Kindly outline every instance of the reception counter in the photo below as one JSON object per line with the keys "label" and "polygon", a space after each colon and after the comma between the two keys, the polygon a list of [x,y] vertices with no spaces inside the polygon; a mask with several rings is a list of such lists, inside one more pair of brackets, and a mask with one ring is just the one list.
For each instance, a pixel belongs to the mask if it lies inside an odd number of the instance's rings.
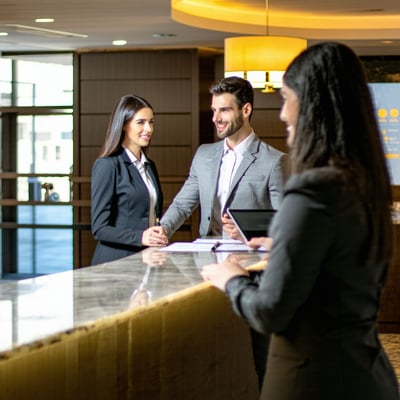
{"label": "reception counter", "polygon": [[[258,399],[257,379],[254,368],[248,327],[233,313],[225,295],[203,281],[200,271],[202,265],[218,261],[218,257],[236,257],[244,267],[263,267],[263,253],[252,252],[246,253],[177,252],[167,253],[149,249],[143,252],[111,263],[0,285],[0,399],[71,400],[91,400],[214,399]],[[400,335],[384,334],[381,338],[400,377]]]}
{"label": "reception counter", "polygon": [[[108,399],[258,399],[256,375],[254,371],[248,327],[234,315],[224,295],[204,282],[199,272],[201,265],[217,261],[215,254],[207,252],[164,253],[150,250],[111,263],[0,285],[0,399]],[[243,266],[259,264],[263,253],[251,252],[229,255],[240,259]]]}

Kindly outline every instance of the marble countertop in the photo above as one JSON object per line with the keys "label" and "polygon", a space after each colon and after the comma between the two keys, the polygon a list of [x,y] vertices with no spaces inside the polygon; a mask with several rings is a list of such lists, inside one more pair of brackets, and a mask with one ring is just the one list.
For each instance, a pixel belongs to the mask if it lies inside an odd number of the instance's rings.
{"label": "marble countertop", "polygon": [[64,332],[83,326],[99,319],[117,314],[136,307],[142,306],[197,285],[203,282],[200,272],[202,266],[214,262],[221,261],[221,257],[233,256],[240,259],[244,267],[257,263],[264,257],[265,253],[252,252],[231,254],[203,252],[163,252],[153,249],[148,249],[142,252],[110,263],[19,281],[0,284],[0,353]]}

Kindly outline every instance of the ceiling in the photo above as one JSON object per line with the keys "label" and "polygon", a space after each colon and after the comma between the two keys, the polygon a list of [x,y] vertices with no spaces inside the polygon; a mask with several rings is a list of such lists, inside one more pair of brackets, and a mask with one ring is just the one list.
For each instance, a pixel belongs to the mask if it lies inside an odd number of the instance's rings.
{"label": "ceiling", "polygon": [[[112,40],[123,39],[128,41],[124,48],[134,49],[151,48],[178,48],[197,47],[223,49],[224,38],[246,34],[262,34],[295,36],[308,39],[310,43],[323,40],[339,40],[348,44],[362,55],[376,54],[389,55],[400,55],[400,0],[325,0],[321,1],[309,0],[267,0],[269,13],[265,14],[266,0],[202,0],[191,0],[190,3],[199,4],[210,3],[213,8],[210,18],[204,17],[190,22],[196,26],[189,26],[171,19],[171,0],[0,0],[0,33],[5,32],[8,36],[0,36],[0,52],[4,53],[16,51],[20,52],[72,50],[87,51],[98,49],[113,49]],[[257,13],[261,15],[261,22],[253,29],[251,23],[241,26],[216,20],[230,15],[231,10],[238,10],[239,14],[244,16],[249,12],[251,22]],[[53,23],[36,23],[35,18],[55,18]],[[259,29],[268,31],[264,33]]]}

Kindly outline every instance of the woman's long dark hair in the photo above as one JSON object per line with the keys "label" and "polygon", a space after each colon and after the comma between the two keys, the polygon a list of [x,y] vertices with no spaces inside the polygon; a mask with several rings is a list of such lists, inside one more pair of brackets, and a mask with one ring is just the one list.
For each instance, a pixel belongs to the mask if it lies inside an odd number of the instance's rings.
{"label": "woman's long dark hair", "polygon": [[105,140],[101,151],[99,157],[103,157],[108,156],[116,151],[120,148],[125,135],[124,128],[125,124],[129,122],[140,109],[145,108],[149,108],[153,110],[153,108],[147,100],[139,96],[133,95],[124,95],[116,104],[110,118]]}
{"label": "woman's long dark hair", "polygon": [[350,48],[340,43],[328,42],[315,45],[305,50],[293,60],[284,76],[284,83],[297,94],[299,101],[299,113],[296,128],[296,133],[290,153],[290,165],[291,173],[300,173],[311,168],[333,165],[340,168],[357,195],[367,208],[371,229],[367,258],[371,262],[386,261],[390,259],[392,243],[392,227],[390,210],[392,204],[390,180],[372,100],[364,69],[360,60]]}

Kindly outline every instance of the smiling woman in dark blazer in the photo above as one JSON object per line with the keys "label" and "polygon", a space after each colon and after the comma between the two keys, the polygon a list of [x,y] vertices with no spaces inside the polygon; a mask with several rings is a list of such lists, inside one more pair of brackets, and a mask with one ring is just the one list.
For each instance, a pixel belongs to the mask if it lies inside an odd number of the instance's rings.
{"label": "smiling woman in dark blazer", "polygon": [[146,157],[145,152],[149,145],[153,132],[154,119],[152,106],[144,99],[135,95],[125,95],[117,103],[112,113],[101,154],[92,167],[91,194],[91,207],[92,229],[93,236],[98,242],[92,260],[92,265],[103,263],[125,257],[139,251],[148,246],[163,246],[167,244],[168,240],[161,227],[157,224],[162,212],[163,196],[155,163]]}

